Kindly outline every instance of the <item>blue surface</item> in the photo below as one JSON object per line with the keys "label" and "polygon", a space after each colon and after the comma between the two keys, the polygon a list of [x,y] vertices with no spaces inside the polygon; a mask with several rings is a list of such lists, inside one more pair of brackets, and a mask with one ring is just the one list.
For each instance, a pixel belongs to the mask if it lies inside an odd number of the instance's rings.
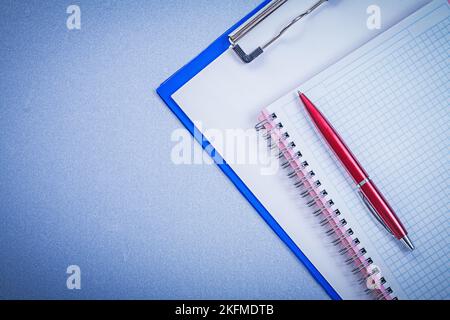
{"label": "blue surface", "polygon": [[[33,1],[29,3],[3,1],[0,5],[0,31],[2,80],[0,84],[0,201],[1,205],[0,236],[0,298],[203,298],[326,299],[327,295],[216,166],[208,165],[177,166],[170,161],[171,133],[182,125],[151,90],[196,55],[220,34],[255,7],[260,1],[173,0],[169,1],[77,1],[82,13],[81,31],[69,31],[66,27],[66,8],[70,3]],[[66,287],[66,267],[72,264],[80,265],[82,275],[82,289],[69,291]]]}
{"label": "blue surface", "polygon": [[197,74],[200,72],[229,48],[228,35],[238,28],[242,24],[269,3],[271,1],[264,1],[239,22],[229,29],[193,60],[172,76],[157,89],[157,92],[186,128],[208,154],[216,161],[218,166],[227,176],[273,230],[307,268],[311,274],[322,286],[332,299],[338,300],[342,299],[335,290],[322,275],[288,235],[240,178],[225,161],[216,152],[205,137],[194,134],[199,131],[194,125],[193,121],[187,117],[183,110],[183,106],[179,106],[172,98],[172,95]]}

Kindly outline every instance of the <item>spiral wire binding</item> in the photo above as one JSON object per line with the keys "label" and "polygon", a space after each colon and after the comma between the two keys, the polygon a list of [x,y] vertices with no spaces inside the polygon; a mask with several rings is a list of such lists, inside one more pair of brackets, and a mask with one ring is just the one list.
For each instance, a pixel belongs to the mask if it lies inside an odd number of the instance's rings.
{"label": "spiral wire binding", "polygon": [[373,261],[366,250],[361,244],[359,240],[354,234],[353,230],[347,225],[347,221],[343,218],[340,210],[336,208],[332,199],[328,197],[328,192],[322,186],[320,180],[316,179],[314,171],[310,169],[308,161],[304,159],[302,153],[298,149],[294,141],[289,141],[289,133],[285,131],[282,123],[278,121],[276,114],[263,111],[259,118],[260,122],[254,127],[258,132],[265,131],[263,138],[267,140],[269,148],[273,150],[278,149],[278,153],[277,157],[282,160],[281,167],[284,169],[289,170],[288,177],[294,181],[294,187],[300,190],[300,197],[305,199],[307,206],[313,208],[313,215],[320,219],[319,224],[326,229],[325,234],[333,239],[331,242],[334,246],[339,247],[338,251],[344,258],[345,263],[353,268],[351,272],[359,277],[358,283],[361,285],[369,279],[374,279],[375,276],[379,276],[377,285],[373,288],[366,288],[365,293],[378,300],[394,300],[398,299],[393,295],[393,290],[388,286],[384,277],[382,277],[379,269],[374,267],[372,270]]}

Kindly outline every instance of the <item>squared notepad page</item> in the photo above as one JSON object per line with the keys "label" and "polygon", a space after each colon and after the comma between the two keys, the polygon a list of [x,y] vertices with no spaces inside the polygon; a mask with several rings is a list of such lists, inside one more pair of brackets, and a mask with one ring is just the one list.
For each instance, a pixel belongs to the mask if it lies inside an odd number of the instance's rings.
{"label": "squared notepad page", "polygon": [[[449,198],[450,169],[448,156],[450,132],[449,94],[450,10],[447,1],[435,1],[439,4],[431,11],[421,10],[277,101],[267,109],[276,113],[286,124],[284,128],[297,139],[296,144],[307,150],[313,164],[321,173],[325,182],[336,193],[337,201],[345,204],[346,213],[376,258],[376,262],[399,298],[416,299],[450,299],[450,274],[449,265],[450,253]],[[416,247],[414,252],[405,251],[400,242],[388,234],[373,218],[357,196],[349,178],[325,144],[318,136],[303,110],[297,95],[297,90],[304,92],[327,117],[382,191],[404,224]]]}

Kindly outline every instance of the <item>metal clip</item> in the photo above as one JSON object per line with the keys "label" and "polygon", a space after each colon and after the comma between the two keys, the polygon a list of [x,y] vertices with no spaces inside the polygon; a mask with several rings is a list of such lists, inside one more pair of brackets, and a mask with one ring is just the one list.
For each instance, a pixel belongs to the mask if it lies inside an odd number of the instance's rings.
{"label": "metal clip", "polygon": [[387,231],[393,235],[393,233],[390,229],[385,223],[375,209],[371,204],[369,201],[361,191],[357,191],[360,196],[363,202],[376,219],[380,222]]}
{"label": "metal clip", "polygon": [[288,1],[289,0],[274,0],[267,6],[266,6],[264,10],[235,32],[228,37],[232,48],[239,57],[244,63],[249,63],[251,62],[264,52],[264,50],[277,40],[289,29],[300,20],[311,13],[323,4],[329,0],[320,0],[317,2],[310,8],[296,17],[287,24],[273,37],[263,45],[260,46],[249,54],[245,53],[243,49],[236,43],[246,35],[260,23]]}

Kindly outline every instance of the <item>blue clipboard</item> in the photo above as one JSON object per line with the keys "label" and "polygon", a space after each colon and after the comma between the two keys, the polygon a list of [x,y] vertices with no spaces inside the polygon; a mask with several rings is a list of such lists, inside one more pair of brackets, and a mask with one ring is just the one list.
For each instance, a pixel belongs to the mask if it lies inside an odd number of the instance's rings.
{"label": "blue clipboard", "polygon": [[234,171],[220,156],[205,137],[198,135],[194,135],[194,125],[178,104],[173,99],[171,96],[229,48],[230,44],[227,36],[235,30],[270,2],[270,0],[266,0],[223,34],[211,44],[195,58],[165,81],[160,86],[156,91],[160,97],[207,153],[215,160],[218,167],[224,172],[237,188],[278,236],[292,251],[296,256],[306,267],[319,284],[321,285],[331,298],[335,300],[343,300],[339,295],[281,227]]}

